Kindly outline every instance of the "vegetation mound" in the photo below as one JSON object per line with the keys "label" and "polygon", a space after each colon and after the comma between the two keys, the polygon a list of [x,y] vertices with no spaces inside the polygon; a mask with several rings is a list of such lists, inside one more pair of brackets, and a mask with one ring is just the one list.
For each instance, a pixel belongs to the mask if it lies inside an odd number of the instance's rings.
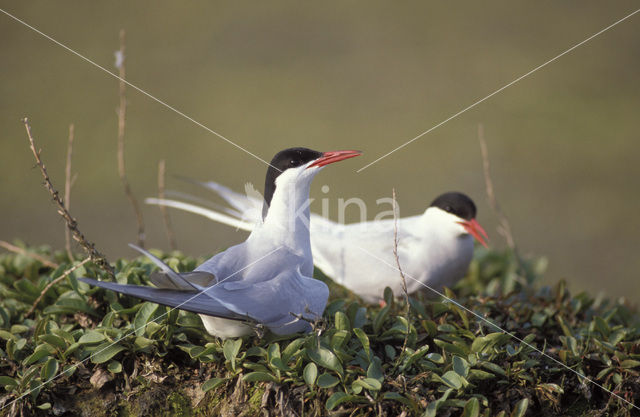
{"label": "vegetation mound", "polygon": [[[545,262],[532,260],[521,266],[510,252],[477,250],[468,276],[453,289],[444,291],[451,300],[411,297],[409,315],[403,298],[395,299],[389,290],[385,294],[385,307],[365,305],[351,294],[330,283],[332,296],[323,318],[311,334],[277,338],[272,335],[222,341],[207,335],[198,316],[88,286],[76,280],[81,276],[108,278],[103,271],[88,262],[61,278],[73,265],[64,253],[52,253],[46,248],[27,248],[24,254],[7,253],[0,255],[0,416],[29,415],[84,416],[175,415],[181,416],[238,415],[327,415],[522,416],[527,415],[614,416],[639,415],[631,403],[640,405],[640,314],[622,301],[615,302],[586,294],[571,295],[562,281],[550,288],[534,284]],[[116,279],[121,283],[148,284],[148,275],[155,267],[145,258],[115,262]],[[154,252],[179,271],[189,271],[202,261],[176,252],[165,254]],[[37,253],[50,260],[49,266],[32,256]]]}

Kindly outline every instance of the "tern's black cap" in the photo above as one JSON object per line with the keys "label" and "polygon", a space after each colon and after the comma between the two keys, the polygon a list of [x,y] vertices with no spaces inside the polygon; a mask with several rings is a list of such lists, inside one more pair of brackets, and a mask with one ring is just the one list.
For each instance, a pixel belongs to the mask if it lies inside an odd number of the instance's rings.
{"label": "tern's black cap", "polygon": [[477,210],[473,200],[465,194],[458,192],[448,192],[439,196],[431,203],[430,207],[437,207],[445,211],[455,215],[467,221],[476,217]]}
{"label": "tern's black cap", "polygon": [[306,148],[298,147],[283,150],[277,153],[273,158],[267,171],[265,182],[264,193],[265,204],[263,208],[263,219],[265,216],[276,188],[275,181],[278,176],[287,169],[298,167],[321,157],[324,153]]}

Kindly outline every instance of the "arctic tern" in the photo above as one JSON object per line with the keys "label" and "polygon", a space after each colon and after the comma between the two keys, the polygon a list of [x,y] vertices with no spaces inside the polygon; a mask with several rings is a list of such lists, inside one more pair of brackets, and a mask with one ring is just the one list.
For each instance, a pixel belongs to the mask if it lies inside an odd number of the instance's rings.
{"label": "arctic tern", "polygon": [[[474,238],[486,247],[487,234],[476,220],[477,209],[472,199],[460,192],[447,192],[437,197],[422,214],[398,219],[398,257],[403,271],[407,277],[407,290],[411,293],[429,287],[438,291],[444,286],[453,286],[467,271],[474,251]],[[310,233],[314,264],[333,280],[349,289],[369,303],[382,300],[384,287],[389,286],[396,295],[400,295],[402,286],[393,252],[394,246],[394,219],[388,219],[348,224],[340,224],[312,212],[310,219]],[[193,181],[217,193],[232,207],[218,211],[182,201],[148,198],[147,203],[168,206],[192,212],[240,229],[250,231],[262,222],[259,214],[260,200],[258,196],[241,194],[213,181],[205,182]]]}
{"label": "arctic tern", "polygon": [[310,321],[322,316],[329,294],[328,287],[322,282],[313,278],[313,265],[308,227],[309,219],[308,203],[310,186],[313,177],[326,165],[360,155],[358,151],[319,152],[305,148],[289,148],[276,154],[267,171],[265,183],[264,221],[254,228],[246,241],[215,255],[191,272],[177,273],[159,259],[143,249],[130,245],[151,259],[161,269],[150,276],[150,280],[156,287],[129,285],[83,278],[83,282],[160,304],[198,313],[206,329],[210,334],[224,338],[238,337],[249,334],[258,326],[262,326],[277,334],[288,334],[311,330]]}

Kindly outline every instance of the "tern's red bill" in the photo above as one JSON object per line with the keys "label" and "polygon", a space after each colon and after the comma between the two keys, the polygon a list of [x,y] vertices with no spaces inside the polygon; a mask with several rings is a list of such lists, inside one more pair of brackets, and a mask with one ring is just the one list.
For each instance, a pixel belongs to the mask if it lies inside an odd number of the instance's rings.
{"label": "tern's red bill", "polygon": [[307,168],[316,167],[322,167],[329,164],[347,159],[361,155],[361,151],[351,150],[342,150],[340,151],[336,151],[324,152],[322,156],[309,165]]}
{"label": "tern's red bill", "polygon": [[488,237],[487,233],[485,231],[482,227],[475,219],[470,219],[472,220],[457,222],[464,227],[466,231],[470,234],[479,242],[485,247],[488,247],[487,243]]}

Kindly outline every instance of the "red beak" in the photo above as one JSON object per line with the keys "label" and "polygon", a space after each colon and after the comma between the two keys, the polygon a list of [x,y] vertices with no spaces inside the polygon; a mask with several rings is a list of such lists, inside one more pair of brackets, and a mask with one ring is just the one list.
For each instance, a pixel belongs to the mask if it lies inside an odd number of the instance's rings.
{"label": "red beak", "polygon": [[488,240],[488,235],[479,223],[474,219],[467,221],[461,221],[457,223],[461,224],[464,228],[464,229],[486,248],[488,247],[487,243],[486,243],[485,239]]}
{"label": "red beak", "polygon": [[341,150],[343,151],[338,151],[324,152],[322,156],[316,160],[310,165],[306,168],[317,167],[322,167],[329,164],[347,159],[361,155],[361,151],[351,150]]}

